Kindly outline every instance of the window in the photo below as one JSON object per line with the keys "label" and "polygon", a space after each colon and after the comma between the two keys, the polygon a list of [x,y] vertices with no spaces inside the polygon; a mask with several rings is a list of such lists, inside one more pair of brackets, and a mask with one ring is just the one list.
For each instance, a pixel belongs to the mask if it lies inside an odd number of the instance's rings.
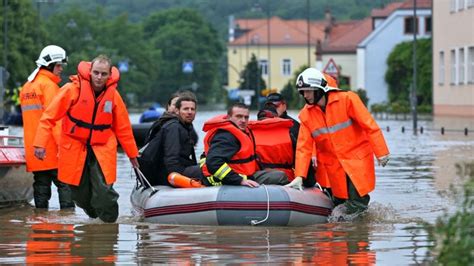
{"label": "window", "polygon": [[[413,17],[405,17],[404,22],[404,33],[407,34],[412,34],[414,33],[413,24]],[[416,24],[416,32],[418,35],[418,19],[417,17]]]}
{"label": "window", "polygon": [[291,59],[283,59],[282,62],[282,74],[286,76],[292,75],[291,74]]}
{"label": "window", "polygon": [[471,84],[474,84],[474,46],[468,48],[467,66],[468,70],[467,75],[467,82]]}
{"label": "window", "polygon": [[432,18],[430,17],[425,17],[425,34],[431,34],[432,32]]}
{"label": "window", "polygon": [[451,71],[450,84],[453,85],[457,84],[456,75],[457,71],[456,70],[457,65],[456,50],[454,49],[452,49],[450,53]]}
{"label": "window", "polygon": [[468,0],[467,3],[467,8],[471,8],[474,7],[474,0]]}
{"label": "window", "polygon": [[464,0],[457,0],[458,2],[457,7],[458,5],[458,11],[461,10],[463,10],[465,6],[465,4]]}
{"label": "window", "polygon": [[459,59],[459,63],[458,72],[459,72],[458,77],[459,84],[464,84],[465,72],[465,52],[464,48],[460,48],[459,51],[459,56],[458,54]]}
{"label": "window", "polygon": [[444,55],[444,51],[440,51],[439,56],[439,71],[438,84],[440,85],[444,85],[445,67]]}
{"label": "window", "polygon": [[455,12],[457,11],[457,7],[456,2],[459,0],[450,0],[450,12]]}
{"label": "window", "polygon": [[262,75],[268,75],[268,61],[265,59],[261,59],[260,61],[259,59],[259,63],[262,73]]}

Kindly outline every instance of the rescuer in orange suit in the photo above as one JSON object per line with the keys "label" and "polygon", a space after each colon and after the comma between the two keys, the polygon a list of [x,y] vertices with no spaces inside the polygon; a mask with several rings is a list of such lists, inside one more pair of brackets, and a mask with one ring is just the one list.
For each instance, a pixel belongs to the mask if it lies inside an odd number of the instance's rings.
{"label": "rescuer in orange suit", "polygon": [[295,179],[288,186],[300,189],[310,163],[312,154],[315,147],[318,166],[323,165],[328,177],[336,205],[344,204],[347,214],[357,213],[366,210],[370,199],[369,194],[375,187],[374,153],[380,165],[385,166],[389,159],[389,151],[380,129],[356,93],[344,91],[328,86],[327,78],[318,70],[314,68],[308,68],[297,77],[296,84],[297,89],[305,98],[306,104],[299,114],[301,125],[297,145],[295,168]]}
{"label": "rescuer in orange suit", "polygon": [[61,123],[57,123],[52,130],[52,136],[45,144],[45,148],[49,156],[43,160],[38,160],[34,155],[34,150],[33,143],[40,118],[44,111],[49,105],[60,90],[58,85],[61,80],[60,76],[67,61],[66,51],[61,47],[54,45],[48,45],[42,50],[36,63],[37,67],[30,75],[27,81],[20,92],[20,101],[22,112],[26,166],[26,170],[33,173],[34,179],[33,187],[34,193],[34,200],[36,208],[48,209],[51,196],[51,187],[52,181],[56,185],[61,209],[75,208],[71,196],[71,191],[68,185],[58,180],[58,157],[57,157]]}
{"label": "rescuer in orange suit", "polygon": [[92,218],[98,217],[105,222],[115,222],[118,216],[118,194],[113,188],[113,184],[116,180],[117,149],[118,141],[135,169],[139,167],[137,159],[138,151],[133,135],[128,113],[125,105],[117,89],[120,74],[117,68],[112,66],[111,60],[104,55],[100,55],[90,62],[80,62],[78,66],[78,74],[70,77],[71,81],[63,87],[58,95],[42,115],[34,143],[35,149],[35,156],[39,159],[45,159],[48,155],[44,148],[51,137],[52,129],[58,120],[62,120],[62,130],[60,139],[58,176],[59,180],[70,185],[73,199],[77,206],[83,208],[87,215]]}

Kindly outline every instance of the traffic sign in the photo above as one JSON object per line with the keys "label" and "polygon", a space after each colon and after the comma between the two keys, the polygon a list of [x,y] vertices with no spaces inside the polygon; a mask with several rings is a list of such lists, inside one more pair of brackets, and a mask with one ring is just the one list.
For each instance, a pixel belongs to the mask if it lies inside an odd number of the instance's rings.
{"label": "traffic sign", "polygon": [[339,69],[336,64],[335,62],[331,57],[328,62],[325,67],[324,66],[323,72],[337,77],[340,73],[339,74]]}
{"label": "traffic sign", "polygon": [[182,72],[185,73],[192,73],[193,71],[193,61],[183,61],[182,68]]}

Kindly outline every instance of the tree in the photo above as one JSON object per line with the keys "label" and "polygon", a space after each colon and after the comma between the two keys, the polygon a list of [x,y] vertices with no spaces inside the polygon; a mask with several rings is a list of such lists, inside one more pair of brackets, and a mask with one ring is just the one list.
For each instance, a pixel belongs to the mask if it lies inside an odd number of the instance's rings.
{"label": "tree", "polygon": [[48,19],[47,24],[50,33],[48,37],[49,42],[59,45],[66,49],[69,57],[69,65],[63,73],[66,77],[77,72],[77,64],[81,61],[88,61],[100,54],[104,54],[110,57],[116,67],[119,62],[128,64],[128,71],[122,71],[119,87],[125,93],[132,92],[144,99],[150,99],[155,83],[158,78],[158,71],[161,60],[160,55],[160,50],[156,49],[152,49],[150,43],[144,40],[143,35],[143,31],[141,25],[131,24],[126,15],[118,16],[110,20],[104,20],[102,15],[103,9],[98,9],[95,14],[82,11],[78,9],[72,9],[64,13],[52,16]]}
{"label": "tree", "polygon": [[[413,78],[413,65],[412,52],[413,42],[404,42],[397,45],[390,54],[387,60],[388,69],[385,75],[385,79],[389,87],[388,95],[390,102],[400,101],[398,102],[409,101],[410,89]],[[432,76],[432,60],[431,39],[422,39],[417,41],[417,55],[416,59],[417,65],[417,90],[416,94],[419,105],[432,105],[432,88],[431,84]]]}
{"label": "tree", "polygon": [[[212,96],[220,92],[219,68],[220,60],[223,50],[223,46],[218,37],[216,32],[196,11],[188,9],[171,9],[165,11],[154,13],[144,21],[144,37],[150,41],[153,47],[162,51],[162,57],[163,61],[159,70],[159,76],[155,83],[156,87],[154,95],[159,101],[164,101],[168,98],[170,94],[179,89],[197,89],[196,94],[201,103],[205,103],[211,100]],[[193,62],[194,69],[192,73],[183,73],[182,68],[183,61],[189,61]]]}
{"label": "tree", "polygon": [[[31,4],[31,1],[8,1],[7,10],[7,17],[2,16],[5,8],[4,4],[0,4],[0,24],[2,28],[6,18],[8,30],[7,35],[8,39],[7,50],[7,69],[10,75],[6,85],[7,89],[12,89],[16,87],[16,83],[24,83],[29,75],[36,67],[35,62],[42,48],[42,44],[38,42],[39,37],[43,32],[42,28],[38,28],[38,16]],[[4,56],[5,48],[2,41],[0,45],[0,65],[4,64],[3,60]],[[3,40],[5,32],[2,30],[0,33],[0,40]]]}
{"label": "tree", "polygon": [[309,67],[307,65],[303,65],[297,69],[293,74],[293,76],[287,83],[282,90],[281,93],[285,98],[287,100],[288,108],[291,109],[297,109],[301,108],[304,104],[304,100],[303,98],[299,93],[296,88],[296,79],[300,73],[304,71],[304,70]]}
{"label": "tree", "polygon": [[250,90],[255,91],[255,96],[252,105],[258,109],[260,107],[259,99],[261,95],[262,90],[266,88],[265,80],[261,76],[262,72],[255,55],[253,53],[250,60],[247,64],[244,70],[240,73],[240,77],[242,81],[239,86],[239,90]]}

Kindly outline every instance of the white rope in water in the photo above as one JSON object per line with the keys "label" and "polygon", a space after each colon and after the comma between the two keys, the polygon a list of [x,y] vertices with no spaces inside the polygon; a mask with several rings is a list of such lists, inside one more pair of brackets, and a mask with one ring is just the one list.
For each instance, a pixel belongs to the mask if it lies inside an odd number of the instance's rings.
{"label": "white rope in water", "polygon": [[152,189],[152,190],[154,194],[157,190],[150,184],[148,180],[144,175],[139,168],[134,168],[134,169],[138,174],[139,179],[143,181]]}
{"label": "white rope in water", "polygon": [[269,218],[270,206],[269,195],[267,187],[263,184],[262,185],[266,191],[267,199],[267,210],[266,217],[263,219],[259,221],[257,220],[252,220],[251,219],[250,224],[254,226],[264,222]]}

